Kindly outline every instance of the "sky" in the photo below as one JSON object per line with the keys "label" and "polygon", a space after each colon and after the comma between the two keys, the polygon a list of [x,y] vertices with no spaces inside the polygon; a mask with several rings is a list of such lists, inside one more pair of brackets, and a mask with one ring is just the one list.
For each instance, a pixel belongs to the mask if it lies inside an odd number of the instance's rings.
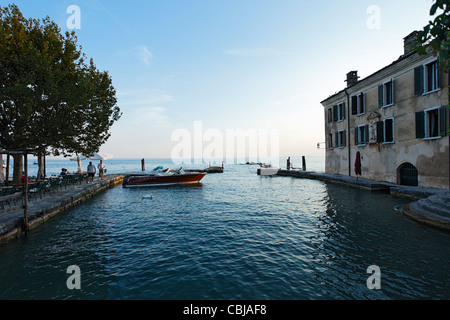
{"label": "sky", "polygon": [[314,1],[292,0],[73,0],[31,0],[1,1],[2,7],[15,2],[25,17],[40,19],[48,16],[61,27],[62,32],[74,30],[86,56],[93,59],[98,69],[109,72],[117,92],[118,104],[124,115],[111,129],[111,137],[99,150],[119,158],[170,158],[183,139],[175,139],[177,132],[189,132],[193,148],[204,150],[208,143],[205,132],[212,130],[223,135],[223,142],[227,145],[226,132],[240,130],[257,132],[259,140],[264,141],[264,137],[277,137],[280,156],[309,156],[324,155],[324,149],[317,149],[317,143],[324,142],[324,112],[320,101],[345,88],[346,73],[356,70],[363,79],[399,58],[403,53],[403,38],[413,31],[422,29],[430,20],[429,11],[433,0],[332,0]]}

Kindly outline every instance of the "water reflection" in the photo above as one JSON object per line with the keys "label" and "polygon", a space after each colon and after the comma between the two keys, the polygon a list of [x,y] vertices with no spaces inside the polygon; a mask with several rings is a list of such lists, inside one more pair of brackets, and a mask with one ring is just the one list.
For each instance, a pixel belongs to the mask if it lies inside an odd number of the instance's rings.
{"label": "water reflection", "polygon": [[[315,277],[326,286],[334,287],[338,294],[335,298],[368,299],[449,299],[448,276],[444,270],[449,261],[449,236],[417,225],[394,210],[395,206],[403,200],[382,194],[375,194],[365,191],[326,184],[326,203],[324,212],[317,212],[317,236],[313,238],[315,245],[314,255],[316,270]],[[368,290],[366,286],[368,275],[365,270],[372,265],[380,266],[382,274],[382,290]],[[432,261],[438,263],[433,266]]]}
{"label": "water reflection", "polygon": [[[0,247],[0,299],[284,299],[450,299],[447,273],[450,251],[449,236],[424,228],[395,212],[394,206],[408,201],[388,196],[316,181],[280,177],[264,178],[257,176],[252,167],[233,166],[223,174],[206,176],[202,186],[137,189],[114,188],[50,221],[24,238]],[[82,272],[82,291],[69,291],[65,286],[67,266],[78,265]],[[368,290],[366,269],[372,265],[380,266],[382,275],[381,290]],[[146,194],[153,194],[153,199],[142,199]]]}

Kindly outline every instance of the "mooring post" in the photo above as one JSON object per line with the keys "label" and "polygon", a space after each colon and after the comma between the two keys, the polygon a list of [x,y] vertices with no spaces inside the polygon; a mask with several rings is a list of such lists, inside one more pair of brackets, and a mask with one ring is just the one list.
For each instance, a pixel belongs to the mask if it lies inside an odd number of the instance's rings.
{"label": "mooring post", "polygon": [[142,172],[143,171],[145,171],[145,161],[144,157],[141,161]]}
{"label": "mooring post", "polygon": [[305,156],[302,156],[302,167],[303,171],[306,171],[306,161]]}

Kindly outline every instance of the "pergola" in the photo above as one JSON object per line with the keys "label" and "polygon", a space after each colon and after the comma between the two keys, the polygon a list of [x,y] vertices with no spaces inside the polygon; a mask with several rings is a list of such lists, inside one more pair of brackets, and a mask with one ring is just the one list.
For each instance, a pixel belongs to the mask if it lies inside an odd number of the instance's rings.
{"label": "pergola", "polygon": [[0,150],[0,154],[7,154],[6,181],[8,181],[9,173],[9,163],[10,165],[9,156],[11,155],[15,155],[19,154],[24,156],[24,174],[25,176],[24,183],[24,229],[25,233],[28,233],[29,228],[28,221],[28,155],[37,153],[32,149],[20,149],[16,150]]}

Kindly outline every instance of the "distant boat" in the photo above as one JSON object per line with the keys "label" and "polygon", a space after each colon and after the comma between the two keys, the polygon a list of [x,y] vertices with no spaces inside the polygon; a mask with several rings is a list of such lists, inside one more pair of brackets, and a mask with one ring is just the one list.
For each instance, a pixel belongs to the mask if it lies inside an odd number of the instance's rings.
{"label": "distant boat", "polygon": [[131,175],[125,179],[122,185],[124,188],[145,187],[160,186],[177,185],[192,184],[199,183],[203,178],[206,174],[206,172],[185,172],[181,169],[182,170],[171,171],[167,169],[162,171],[160,168],[156,168],[153,172],[146,174],[141,174]]}
{"label": "distant boat", "polygon": [[273,165],[260,164],[260,168],[258,169],[257,170],[257,174],[263,176],[272,176],[277,174],[280,169],[272,166]]}

